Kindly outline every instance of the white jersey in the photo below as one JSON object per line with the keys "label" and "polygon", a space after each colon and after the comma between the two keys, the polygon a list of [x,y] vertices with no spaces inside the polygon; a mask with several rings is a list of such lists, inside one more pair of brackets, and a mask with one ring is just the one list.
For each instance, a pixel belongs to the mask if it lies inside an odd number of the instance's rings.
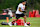
{"label": "white jersey", "polygon": [[19,7],[20,7],[22,11],[26,11],[24,10],[25,8],[25,4],[24,6],[21,2],[18,6],[16,13],[16,14],[20,14],[24,13],[19,11]]}

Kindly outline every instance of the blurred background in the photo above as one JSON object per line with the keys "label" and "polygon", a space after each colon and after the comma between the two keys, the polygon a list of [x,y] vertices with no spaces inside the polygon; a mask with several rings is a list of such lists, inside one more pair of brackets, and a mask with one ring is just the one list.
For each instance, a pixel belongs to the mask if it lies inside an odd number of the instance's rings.
{"label": "blurred background", "polygon": [[[16,10],[19,3],[23,1],[24,0],[0,0],[0,14],[4,12],[2,10],[4,9],[11,8],[11,10]],[[26,9],[27,13],[27,17],[29,14],[28,15],[29,11],[35,10],[39,10],[39,14],[40,12],[40,0],[26,0],[27,2],[26,7],[27,11]]]}

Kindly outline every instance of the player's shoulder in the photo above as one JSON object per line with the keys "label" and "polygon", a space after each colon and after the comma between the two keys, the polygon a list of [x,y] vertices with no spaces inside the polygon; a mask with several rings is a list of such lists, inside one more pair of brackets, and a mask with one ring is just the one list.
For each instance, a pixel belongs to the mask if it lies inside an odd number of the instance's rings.
{"label": "player's shoulder", "polygon": [[19,5],[23,5],[21,2]]}

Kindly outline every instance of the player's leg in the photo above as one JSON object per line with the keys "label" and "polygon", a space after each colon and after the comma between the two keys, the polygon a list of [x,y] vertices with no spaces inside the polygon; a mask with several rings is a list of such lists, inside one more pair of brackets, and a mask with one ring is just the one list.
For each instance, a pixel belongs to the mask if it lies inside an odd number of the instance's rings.
{"label": "player's leg", "polygon": [[18,14],[16,14],[16,18],[13,22],[15,21],[14,25],[16,26],[17,25],[16,22],[20,17],[20,15]]}
{"label": "player's leg", "polygon": [[24,16],[24,26],[28,26],[26,22],[26,16]]}
{"label": "player's leg", "polygon": [[10,27],[11,25],[12,27],[12,22],[15,22],[14,25],[16,26],[16,21],[19,20],[17,19],[21,17],[18,15],[16,15],[16,19],[13,21],[8,23]]}
{"label": "player's leg", "polygon": [[15,22],[14,25],[16,26],[17,25],[16,22],[18,19],[16,19],[13,21],[11,22]]}
{"label": "player's leg", "polygon": [[26,22],[26,15],[24,14],[25,13],[21,14],[21,17],[25,18],[24,19],[25,24]]}
{"label": "player's leg", "polygon": [[14,24],[16,27],[16,23],[17,19],[16,19],[13,21],[8,23],[10,27],[11,25],[12,27],[12,22],[16,22]]}
{"label": "player's leg", "polygon": [[24,18],[24,22],[26,23],[26,16],[22,17]]}
{"label": "player's leg", "polygon": [[24,14],[20,15],[24,18],[24,26],[28,26],[26,23],[26,15]]}

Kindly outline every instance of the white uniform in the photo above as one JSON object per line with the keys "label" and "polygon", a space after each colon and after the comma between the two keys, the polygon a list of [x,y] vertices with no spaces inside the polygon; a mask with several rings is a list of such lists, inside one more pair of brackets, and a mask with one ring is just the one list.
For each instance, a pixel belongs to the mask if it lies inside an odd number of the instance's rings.
{"label": "white uniform", "polygon": [[[19,11],[19,7],[20,7],[22,11],[26,11],[24,10],[25,8],[25,4],[24,6],[21,2],[18,6],[16,13],[16,17],[17,19],[22,16],[21,15],[23,16],[25,16],[21,13],[24,13]],[[7,24],[11,25],[9,26],[12,26],[12,22],[11,22]],[[24,25],[26,27],[27,26],[28,27],[28,26],[25,22]],[[13,24],[16,26],[16,23]],[[19,14],[20,14],[21,14],[20,16]]]}
{"label": "white uniform", "polygon": [[16,13],[16,14],[20,14],[24,13],[19,11],[19,7],[20,7],[22,11],[26,11],[24,10],[25,8],[25,4],[24,6],[21,2],[18,6]]}

